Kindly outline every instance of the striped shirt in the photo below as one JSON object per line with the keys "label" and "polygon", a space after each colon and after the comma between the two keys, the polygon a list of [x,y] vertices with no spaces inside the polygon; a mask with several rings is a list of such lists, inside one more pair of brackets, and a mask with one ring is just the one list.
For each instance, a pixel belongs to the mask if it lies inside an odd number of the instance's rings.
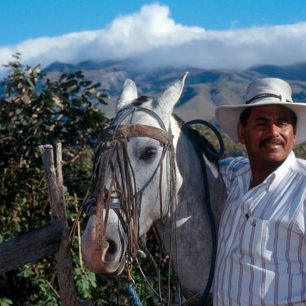
{"label": "striped shirt", "polygon": [[218,249],[214,283],[214,305],[218,306],[227,305],[306,305],[306,237],[305,233],[306,223],[306,161],[296,158],[292,151],[283,164],[266,178],[261,184],[249,190],[251,175],[250,165],[247,159],[243,157],[223,159],[220,163],[220,170],[226,186],[228,196],[221,219],[218,237]]}

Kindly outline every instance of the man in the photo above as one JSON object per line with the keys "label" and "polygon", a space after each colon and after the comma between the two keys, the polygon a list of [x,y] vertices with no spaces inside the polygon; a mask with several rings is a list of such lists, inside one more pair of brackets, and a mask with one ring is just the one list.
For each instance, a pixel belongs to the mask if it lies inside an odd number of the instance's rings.
{"label": "man", "polygon": [[248,157],[226,158],[219,162],[220,168],[226,187],[228,196],[223,212],[219,228],[217,261],[214,284],[214,305],[306,305],[306,161],[296,158],[292,150],[295,143],[306,142],[306,104],[292,102],[290,85],[281,79],[271,78],[264,78],[249,84],[245,105],[221,106],[216,109],[216,117],[219,121],[222,129],[235,140],[239,140],[247,149]]}

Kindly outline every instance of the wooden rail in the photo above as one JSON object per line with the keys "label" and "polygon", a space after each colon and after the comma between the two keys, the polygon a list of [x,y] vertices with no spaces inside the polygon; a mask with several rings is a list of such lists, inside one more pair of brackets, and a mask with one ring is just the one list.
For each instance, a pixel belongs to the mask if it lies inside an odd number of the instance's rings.
{"label": "wooden rail", "polygon": [[6,241],[0,244],[0,274],[2,274],[30,262],[34,262],[42,258],[53,255],[58,251],[64,228],[64,221],[58,220],[44,227],[25,233],[20,234],[16,237]]}

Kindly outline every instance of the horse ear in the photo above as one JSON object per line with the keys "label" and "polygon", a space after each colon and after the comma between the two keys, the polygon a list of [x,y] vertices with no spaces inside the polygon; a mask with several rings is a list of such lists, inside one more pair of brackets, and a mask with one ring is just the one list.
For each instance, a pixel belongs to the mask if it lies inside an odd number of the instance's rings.
{"label": "horse ear", "polygon": [[164,111],[167,115],[172,113],[174,106],[178,101],[181,95],[183,90],[186,77],[188,73],[187,71],[181,78],[180,80],[176,82],[163,92],[162,94],[157,101],[157,105],[159,105],[163,111],[164,114]]}
{"label": "horse ear", "polygon": [[131,80],[130,79],[126,79],[123,85],[123,88],[118,101],[117,104],[117,112],[122,108],[130,103],[138,97],[136,84]]}

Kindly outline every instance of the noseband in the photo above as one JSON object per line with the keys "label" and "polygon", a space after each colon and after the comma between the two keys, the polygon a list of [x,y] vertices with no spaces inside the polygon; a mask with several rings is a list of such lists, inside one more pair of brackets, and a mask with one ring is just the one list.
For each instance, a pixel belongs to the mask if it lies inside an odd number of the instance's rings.
{"label": "noseband", "polygon": [[[160,168],[160,172],[159,191],[160,195],[160,212],[162,218],[162,198],[161,193],[162,167],[163,159],[169,151],[171,176],[170,183],[170,194],[173,198],[174,182],[175,182],[173,138],[170,131],[168,132],[162,120],[157,114],[150,110],[139,106],[132,105],[121,110],[108,128],[104,129],[101,134],[95,150],[94,159],[94,170],[90,185],[89,191],[84,202],[85,207],[85,211],[96,215],[96,224],[97,246],[100,250],[105,240],[105,236],[109,209],[113,209],[118,216],[122,227],[127,236],[128,242],[127,254],[131,256],[135,256],[139,248],[138,244],[139,238],[139,220],[141,209],[141,200],[144,191]],[[127,147],[129,139],[133,137],[147,137],[157,140],[162,148],[162,153],[153,174],[141,189],[137,189],[135,177],[128,153]],[[152,126],[136,124],[124,125],[121,123],[129,116],[137,112],[145,112],[158,121],[160,129]]]}

